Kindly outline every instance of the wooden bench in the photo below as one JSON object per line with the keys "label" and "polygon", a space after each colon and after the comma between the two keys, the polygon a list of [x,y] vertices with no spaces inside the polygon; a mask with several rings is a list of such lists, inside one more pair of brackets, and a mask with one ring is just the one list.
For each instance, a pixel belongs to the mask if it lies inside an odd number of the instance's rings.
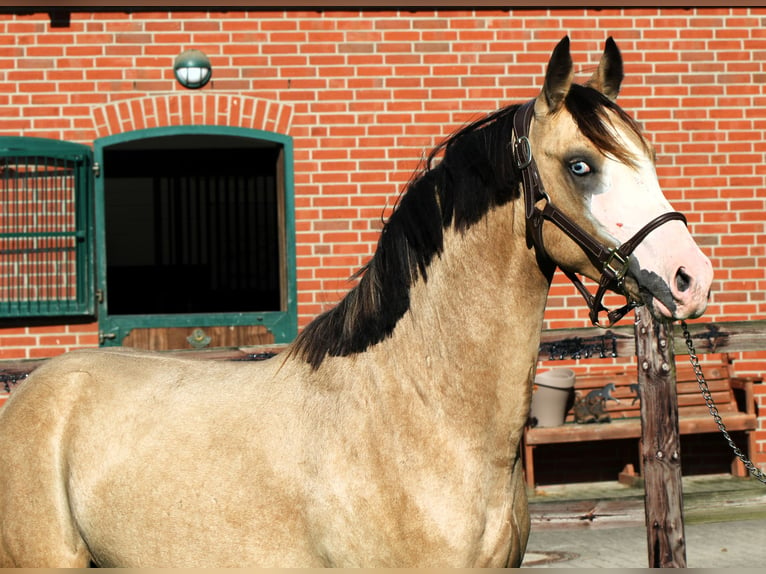
{"label": "wooden bench", "polygon": [[[552,427],[526,427],[523,437],[523,452],[527,485],[533,488],[535,484],[534,456],[537,445],[621,439],[641,439],[640,400],[636,400],[635,387],[638,379],[634,366],[576,376],[574,394],[584,397],[591,391],[601,389],[609,383],[613,383],[616,389],[610,394],[621,402],[607,401],[604,408],[611,418],[611,422],[597,423],[575,423],[574,408],[568,408],[564,425]],[[712,396],[728,431],[746,431],[747,445],[743,452],[748,456],[756,450],[754,431],[758,425],[753,385],[760,380],[735,376],[729,354],[709,355],[702,363],[703,372]],[[692,368],[686,356],[678,356],[676,373],[679,416],[679,433],[683,435],[719,432],[718,426],[712,417],[701,393]],[[747,469],[734,455],[731,469],[734,476],[747,476]],[[632,467],[625,470],[627,476],[634,474]]]}

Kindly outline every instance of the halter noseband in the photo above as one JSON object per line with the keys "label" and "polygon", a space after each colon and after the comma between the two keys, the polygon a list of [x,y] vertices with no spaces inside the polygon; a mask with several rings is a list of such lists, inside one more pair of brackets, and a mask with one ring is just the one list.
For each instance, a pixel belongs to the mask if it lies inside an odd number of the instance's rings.
{"label": "halter noseband", "polygon": [[[513,150],[517,166],[521,170],[528,241],[534,246],[541,265],[554,269],[556,265],[545,251],[542,232],[543,221],[549,220],[568,235],[601,268],[601,275],[595,296],[590,294],[577,275],[567,269],[562,269],[584,298],[590,310],[589,316],[592,324],[606,328],[611,327],[639,303],[629,300],[624,306],[614,310],[607,309],[601,302],[608,288],[627,296],[624,291],[624,279],[628,272],[630,256],[639,243],[650,233],[663,224],[672,220],[679,220],[687,224],[685,216],[679,212],[668,212],[653,219],[628,240],[616,247],[607,247],[590,235],[554,205],[545,191],[532,153],[528,134],[534,112],[534,99],[518,107],[513,120],[514,141]],[[600,312],[606,312],[608,324],[600,325],[599,316]],[[536,204],[545,199],[545,205],[541,210]]]}

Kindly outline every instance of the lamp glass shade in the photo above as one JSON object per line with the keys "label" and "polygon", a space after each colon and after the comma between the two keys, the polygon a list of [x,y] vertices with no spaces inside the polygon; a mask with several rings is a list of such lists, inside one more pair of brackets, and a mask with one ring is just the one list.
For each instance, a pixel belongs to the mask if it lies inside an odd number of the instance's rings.
{"label": "lamp glass shade", "polygon": [[205,54],[198,50],[187,50],[178,55],[174,62],[174,73],[177,80],[185,87],[195,89],[203,87],[210,79],[212,75],[212,68],[209,59]]}

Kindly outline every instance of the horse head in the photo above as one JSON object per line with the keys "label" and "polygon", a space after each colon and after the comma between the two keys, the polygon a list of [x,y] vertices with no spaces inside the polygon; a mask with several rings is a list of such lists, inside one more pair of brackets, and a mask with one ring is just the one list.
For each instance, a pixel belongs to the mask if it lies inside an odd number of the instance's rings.
{"label": "horse head", "polygon": [[597,69],[585,85],[575,84],[568,39],[564,37],[551,54],[542,91],[528,106],[528,154],[536,164],[536,174],[542,191],[527,197],[527,215],[542,215],[531,234],[541,259],[556,263],[571,276],[579,273],[623,293],[633,304],[646,303],[657,317],[681,319],[699,317],[706,309],[713,275],[711,262],[701,251],[689,233],[682,215],[674,212],[662,192],[656,172],[654,150],[643,136],[637,124],[615,103],[623,78],[622,58],[614,41],[609,38]]}

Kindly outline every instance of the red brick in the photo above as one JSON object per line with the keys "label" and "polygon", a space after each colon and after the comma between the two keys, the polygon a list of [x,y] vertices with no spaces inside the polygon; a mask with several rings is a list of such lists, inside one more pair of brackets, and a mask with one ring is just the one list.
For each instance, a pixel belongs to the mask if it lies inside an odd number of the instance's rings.
{"label": "red brick", "polygon": [[28,350],[28,358],[44,358],[58,356],[68,351],[66,349],[59,347],[41,347],[37,346],[32,348]]}
{"label": "red brick", "polygon": [[[328,223],[346,230],[370,230],[356,240],[338,241],[342,249],[368,250],[386,202],[391,204],[424,153],[447,133],[499,105],[527,99],[537,94],[550,50],[566,29],[570,29],[578,77],[588,77],[608,34],[614,34],[625,56],[627,77],[619,103],[643,123],[660,154],[659,171],[667,197],[686,212],[700,243],[715,249],[742,248],[745,254],[727,268],[727,253],[718,254],[722,292],[727,292],[733,271],[753,274],[764,262],[746,263],[766,217],[763,155],[766,151],[766,91],[761,62],[766,55],[763,8],[644,8],[588,9],[564,7],[508,12],[477,8],[469,10],[366,11],[216,12],[98,13],[86,19],[74,13],[70,28],[50,31],[48,14],[0,15],[0,43],[5,73],[0,106],[11,111],[0,115],[0,133],[74,138],[85,143],[126,130],[200,122],[283,130],[295,136],[297,220],[317,230]],[[191,94],[175,84],[169,67],[180,46],[201,42],[214,62],[214,81],[194,96],[206,104],[192,111],[187,102]],[[563,308],[566,318],[550,320],[585,327],[582,304],[567,285],[567,294],[549,302],[550,313]],[[314,282],[308,302],[299,293],[301,323],[328,299]],[[238,107],[216,108],[211,97],[234,94],[255,98]],[[742,301],[735,313],[763,318],[766,305]],[[324,239],[303,230],[298,248],[318,246]],[[726,301],[711,307],[711,320],[730,317]],[[139,98],[149,107],[121,106],[119,100]],[[321,261],[308,259],[300,264],[316,267]],[[723,199],[742,199],[740,204],[727,204]],[[338,278],[354,271],[338,269]]]}
{"label": "red brick", "polygon": [[38,338],[38,344],[41,345],[48,346],[67,347],[76,345],[78,341],[76,336],[72,335],[65,335],[52,335],[42,336]]}

